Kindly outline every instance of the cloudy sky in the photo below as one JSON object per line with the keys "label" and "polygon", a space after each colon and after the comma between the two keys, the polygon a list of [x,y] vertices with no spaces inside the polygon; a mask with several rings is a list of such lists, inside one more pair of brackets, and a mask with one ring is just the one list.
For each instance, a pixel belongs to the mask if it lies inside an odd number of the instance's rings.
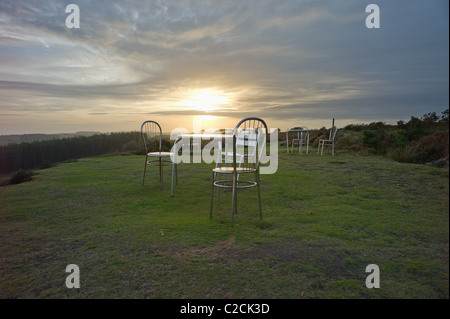
{"label": "cloudy sky", "polygon": [[[166,132],[178,126],[192,129],[193,121],[201,121],[203,127],[233,127],[239,119],[248,116],[257,116],[265,119],[269,127],[288,128],[301,125],[317,128],[330,125],[334,116],[338,125],[377,121],[394,122],[434,111],[439,114],[449,105],[449,0],[443,0],[229,0],[193,0],[189,1],[153,0],[96,1],[82,0],[0,0],[0,134],[49,133],[88,131],[121,131],[138,130],[143,120],[152,119],[158,121]],[[76,3],[80,10],[80,28],[67,29],[65,8],[69,3]],[[376,3],[380,9],[380,29],[366,28],[366,5]]]}

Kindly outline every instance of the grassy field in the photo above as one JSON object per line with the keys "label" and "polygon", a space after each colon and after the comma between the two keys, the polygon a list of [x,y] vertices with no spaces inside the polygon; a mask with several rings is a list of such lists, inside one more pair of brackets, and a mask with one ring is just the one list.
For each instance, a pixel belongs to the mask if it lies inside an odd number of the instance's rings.
{"label": "grassy field", "polygon": [[[263,221],[259,221],[257,195],[255,187],[238,193],[238,214],[235,218],[234,228],[230,226],[231,193],[222,193],[220,207],[214,206],[213,219],[209,219],[211,164],[180,164],[179,169],[179,184],[175,190],[175,197],[170,198],[170,171],[166,169],[164,187],[159,186],[156,168],[150,168],[146,185],[141,186],[143,157],[135,155],[89,158],[43,170],[30,182],[0,188],[0,298],[449,298],[449,176],[447,170],[420,165],[402,164],[381,157],[346,154],[318,156],[313,152],[308,155],[280,153],[277,174],[261,176],[262,189]],[[365,285],[366,276],[365,269],[368,264],[378,264],[381,275],[381,289],[368,289]],[[81,289],[68,289],[65,285],[67,264],[76,264],[80,267]]]}

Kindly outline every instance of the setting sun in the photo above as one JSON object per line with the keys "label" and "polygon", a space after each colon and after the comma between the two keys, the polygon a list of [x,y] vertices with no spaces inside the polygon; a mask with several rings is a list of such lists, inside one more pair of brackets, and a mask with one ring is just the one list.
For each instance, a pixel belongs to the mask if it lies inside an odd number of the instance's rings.
{"label": "setting sun", "polygon": [[196,90],[191,93],[188,99],[183,101],[183,106],[187,106],[193,109],[206,112],[210,112],[218,110],[229,109],[228,105],[230,101],[228,95],[221,91],[209,89],[202,89],[200,90]]}

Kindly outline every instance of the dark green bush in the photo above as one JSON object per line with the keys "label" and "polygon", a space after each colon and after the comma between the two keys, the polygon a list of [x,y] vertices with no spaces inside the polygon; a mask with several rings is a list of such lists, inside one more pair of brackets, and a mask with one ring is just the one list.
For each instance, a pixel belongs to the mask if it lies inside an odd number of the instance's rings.
{"label": "dark green bush", "polygon": [[408,139],[406,135],[406,132],[402,129],[391,131],[388,137],[390,143],[392,147],[397,148],[402,148],[407,146],[408,144]]}
{"label": "dark green bush", "polygon": [[381,145],[384,140],[384,132],[381,130],[367,129],[363,131],[363,137],[362,141],[364,147],[372,149],[376,151],[377,152],[379,152]]}
{"label": "dark green bush", "polygon": [[45,169],[49,168],[53,166],[53,164],[51,164],[48,160],[44,160],[41,164],[39,168],[41,169]]}
{"label": "dark green bush", "polygon": [[424,163],[448,157],[449,147],[449,136],[448,132],[441,131],[437,131],[429,135],[423,137],[412,145],[415,155],[412,162],[419,163]]}
{"label": "dark green bush", "polygon": [[412,117],[408,122],[398,121],[396,126],[391,125],[387,125],[381,122],[370,123],[363,131],[362,146],[380,155],[385,155],[400,162],[420,163],[424,163],[448,157],[448,110],[446,110],[441,117],[437,116],[435,112],[426,114],[422,118]]}
{"label": "dark green bush", "polygon": [[351,131],[360,132],[368,128],[366,124],[350,124],[346,126],[345,125],[344,130]]}
{"label": "dark green bush", "polygon": [[17,171],[11,176],[9,183],[10,185],[23,183],[24,182],[32,180],[33,172],[26,170],[21,169]]}
{"label": "dark green bush", "polygon": [[417,140],[424,136],[425,134],[425,130],[423,121],[420,119],[415,117],[411,117],[411,120],[407,123],[405,125],[405,134],[409,141]]}
{"label": "dark green bush", "polygon": [[345,133],[340,136],[338,136],[339,140],[339,147],[344,149],[353,150],[359,149],[362,147],[362,143],[360,137],[356,135],[354,135],[347,133]]}
{"label": "dark green bush", "polygon": [[385,128],[388,126],[385,123],[381,122],[373,122],[368,125],[368,129],[373,130],[380,130]]}

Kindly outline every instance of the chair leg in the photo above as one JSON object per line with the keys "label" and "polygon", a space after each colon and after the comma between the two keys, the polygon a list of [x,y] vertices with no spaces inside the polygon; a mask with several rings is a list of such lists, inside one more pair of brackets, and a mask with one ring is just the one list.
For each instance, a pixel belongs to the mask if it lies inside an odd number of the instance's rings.
{"label": "chair leg", "polygon": [[321,142],[319,141],[318,149],[317,154],[318,156],[320,152],[320,146]]}
{"label": "chair leg", "polygon": [[143,179],[142,183],[144,186],[145,182],[146,171],[147,163],[147,156],[146,154],[144,168]]}
{"label": "chair leg", "polygon": [[[219,187],[217,187],[217,205],[219,208],[220,204],[220,194],[221,188]],[[219,182],[220,178],[220,174],[217,174],[217,179]]]}
{"label": "chair leg", "polygon": [[[217,206],[219,206],[220,200],[220,187],[217,187]],[[220,174],[213,173],[213,174],[214,181],[217,174],[217,179],[219,182],[220,178]],[[221,168],[222,166],[220,161],[219,163],[219,159],[216,163],[216,168]]]}
{"label": "chair leg", "polygon": [[325,142],[322,143],[321,156],[323,155],[324,143]]}
{"label": "chair leg", "polygon": [[234,216],[235,212],[236,214],[237,202],[237,189],[236,191],[237,178],[236,174],[233,174],[232,194],[232,207],[231,222],[231,226],[233,226]]}
{"label": "chair leg", "polygon": [[171,197],[175,196],[174,195],[174,178],[176,175],[176,184],[178,179],[177,176],[177,174],[176,163],[172,163],[172,169],[171,186]]}
{"label": "chair leg", "polygon": [[332,143],[332,155],[334,158],[334,140]]}
{"label": "chair leg", "polygon": [[286,132],[286,140],[287,154],[289,154],[289,144],[288,135]]}
{"label": "chair leg", "polygon": [[160,182],[162,186],[163,183],[163,159],[161,158],[159,159],[160,169]]}
{"label": "chair leg", "polygon": [[259,172],[255,172],[255,177],[257,184],[258,198],[259,204],[260,220],[262,220],[262,207],[261,202],[260,187],[260,183]]}
{"label": "chair leg", "polygon": [[211,190],[210,207],[210,219],[212,219],[213,202],[214,192],[214,184],[215,178],[215,174],[213,171],[212,175]]}
{"label": "chair leg", "polygon": [[306,148],[306,154],[308,154],[309,150],[309,133],[307,137]]}

